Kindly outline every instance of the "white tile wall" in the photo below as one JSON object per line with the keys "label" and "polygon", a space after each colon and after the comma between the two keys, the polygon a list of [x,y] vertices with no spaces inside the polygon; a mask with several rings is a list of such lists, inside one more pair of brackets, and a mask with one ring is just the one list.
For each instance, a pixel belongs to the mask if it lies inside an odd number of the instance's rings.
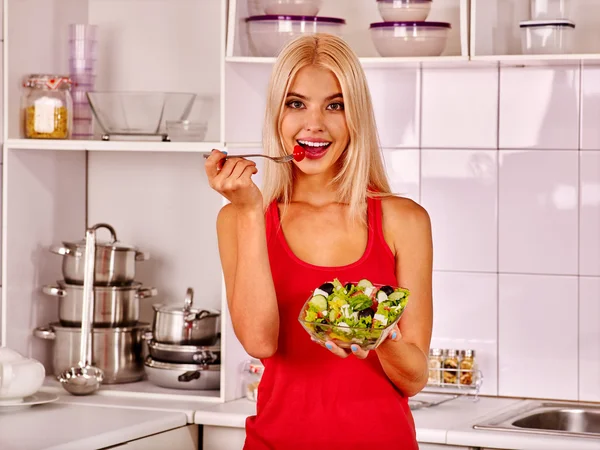
{"label": "white tile wall", "polygon": [[522,149],[529,148],[577,150],[579,140],[579,71],[571,67],[552,67],[548,68],[502,68],[500,78],[500,109],[499,132],[499,148],[513,148]]}
{"label": "white tile wall", "polygon": [[510,151],[500,150],[499,186],[499,272],[551,274],[577,274],[578,258],[578,152],[562,151]]}
{"label": "white tile wall", "polygon": [[580,220],[579,259],[579,273],[582,275],[589,275],[600,276],[600,151],[588,151],[580,153],[580,181],[581,197]]}
{"label": "white tile wall", "polygon": [[430,69],[423,70],[422,121],[422,148],[497,148],[498,92],[498,68],[451,69],[450,70]]}
{"label": "white tile wall", "polygon": [[581,87],[582,91],[581,102],[581,149],[586,150],[600,150],[600,128],[598,125],[600,114],[600,83],[597,82],[600,78],[600,67],[596,66],[583,68],[581,76]]}
{"label": "white tile wall", "polygon": [[383,149],[384,162],[391,186],[392,192],[410,198],[416,202],[420,202],[420,153],[418,149]]}
{"label": "white tile wall", "polygon": [[514,396],[539,397],[576,400],[578,396],[578,285],[577,277],[532,275],[515,275],[499,274],[499,396]]}
{"label": "white tile wall", "polygon": [[600,329],[599,325],[600,321],[600,277],[581,277],[579,287],[580,292],[579,323],[579,398],[582,400],[600,402]]}
{"label": "white tile wall", "polygon": [[497,389],[497,274],[491,274],[456,272],[434,272],[433,285],[434,309],[434,322],[431,348],[475,349],[476,353],[476,359],[484,377],[481,393],[489,395],[497,395]]}
{"label": "white tile wall", "polygon": [[497,272],[497,152],[481,150],[423,150],[421,168],[421,201],[431,216],[434,245],[434,268],[441,270],[484,271]]}

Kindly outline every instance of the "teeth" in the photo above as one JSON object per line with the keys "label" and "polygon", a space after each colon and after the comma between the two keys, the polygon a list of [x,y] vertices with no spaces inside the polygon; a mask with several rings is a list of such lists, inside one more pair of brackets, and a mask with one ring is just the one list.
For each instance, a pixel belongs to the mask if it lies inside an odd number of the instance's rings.
{"label": "teeth", "polygon": [[311,147],[324,147],[330,144],[330,142],[314,142],[298,140],[298,142],[302,145],[308,146]]}

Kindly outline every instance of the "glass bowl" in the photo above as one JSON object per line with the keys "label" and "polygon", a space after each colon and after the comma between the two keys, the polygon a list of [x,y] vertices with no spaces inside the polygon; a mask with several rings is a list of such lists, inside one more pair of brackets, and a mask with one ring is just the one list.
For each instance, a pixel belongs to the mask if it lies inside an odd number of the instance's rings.
{"label": "glass bowl", "polygon": [[384,21],[425,21],[429,15],[432,3],[432,0],[377,0],[378,9],[381,16]]}
{"label": "glass bowl", "polygon": [[[331,341],[341,348],[350,348],[354,343],[364,350],[372,350],[376,348],[387,338],[399,321],[406,307],[409,295],[408,289],[386,286],[402,294],[400,299],[391,301],[386,298],[378,297],[382,301],[377,300],[380,290],[386,285],[376,284],[370,284],[374,290],[369,297],[374,297],[372,306],[366,309],[373,308],[373,319],[377,318],[379,305],[383,308],[391,302],[399,307],[398,315],[390,322],[384,323],[377,321],[368,328],[364,326],[350,326],[346,324],[332,323],[327,319],[322,317],[337,309],[334,305],[336,295],[340,291],[336,291],[340,286],[343,290],[348,283],[342,284],[335,279],[332,283],[327,283],[316,289],[304,304],[300,312],[298,319],[303,328],[317,341],[323,344],[327,341]],[[336,286],[333,292],[327,298],[327,314],[323,314],[319,320],[326,322],[318,322],[314,320],[307,320],[306,317],[310,307],[310,302],[326,284],[332,284]],[[360,286],[360,282],[349,282],[355,286]],[[347,290],[344,290],[342,296],[345,301]]]}

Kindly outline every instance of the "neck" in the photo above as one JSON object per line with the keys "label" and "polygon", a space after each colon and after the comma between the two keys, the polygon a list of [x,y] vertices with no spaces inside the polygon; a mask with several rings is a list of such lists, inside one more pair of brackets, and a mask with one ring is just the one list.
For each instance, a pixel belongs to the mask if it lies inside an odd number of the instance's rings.
{"label": "neck", "polygon": [[301,172],[297,171],[295,175],[292,198],[292,202],[298,202],[307,203],[316,206],[321,206],[333,203],[339,202],[339,194],[336,189],[335,186],[331,185],[332,175],[327,173],[312,175],[308,175]]}

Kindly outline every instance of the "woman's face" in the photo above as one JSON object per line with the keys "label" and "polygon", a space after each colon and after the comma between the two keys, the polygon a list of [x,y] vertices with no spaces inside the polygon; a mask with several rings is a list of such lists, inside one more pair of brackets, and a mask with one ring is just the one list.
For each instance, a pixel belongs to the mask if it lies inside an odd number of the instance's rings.
{"label": "woman's face", "polygon": [[310,175],[330,172],[332,177],[335,173],[335,165],[349,143],[349,133],[347,127],[341,88],[336,76],[329,70],[314,66],[306,66],[299,71],[294,79],[287,95],[281,121],[281,132],[287,154],[293,153],[294,146],[301,145],[305,152],[305,158],[300,162],[294,162],[302,172]]}

